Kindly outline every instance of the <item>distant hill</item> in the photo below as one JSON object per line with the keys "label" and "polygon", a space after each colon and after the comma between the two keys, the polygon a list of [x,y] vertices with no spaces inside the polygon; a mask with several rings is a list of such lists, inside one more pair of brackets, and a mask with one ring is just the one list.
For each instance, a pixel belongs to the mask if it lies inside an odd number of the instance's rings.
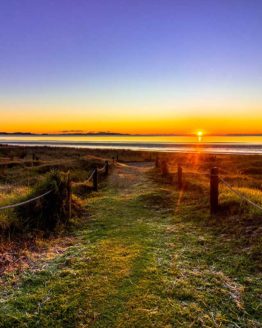
{"label": "distant hill", "polygon": [[52,134],[46,133],[40,133],[22,132],[1,132],[0,130],[0,135],[13,135],[32,136],[73,136],[91,136],[89,135],[98,136],[102,135],[100,136],[114,135],[118,136],[125,135],[129,135],[131,134],[126,134],[110,132],[97,132],[79,133],[69,132]]}
{"label": "distant hill", "polygon": [[[0,130],[0,135],[9,135],[30,136],[175,136],[195,136],[195,134],[136,134],[120,133],[103,131],[97,132],[81,132],[67,131],[63,131],[60,133],[42,133],[20,132],[1,132]],[[231,137],[252,136],[262,136],[262,132],[257,134],[208,134],[204,136],[213,136],[220,137],[218,136]]]}

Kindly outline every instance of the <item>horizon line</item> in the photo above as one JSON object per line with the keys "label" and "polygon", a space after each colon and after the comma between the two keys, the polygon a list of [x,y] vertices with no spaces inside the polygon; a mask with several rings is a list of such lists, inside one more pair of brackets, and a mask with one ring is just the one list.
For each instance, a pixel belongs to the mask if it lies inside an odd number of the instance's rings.
{"label": "horizon line", "polygon": [[[145,133],[147,134],[139,133],[122,133],[106,131],[104,133],[103,131],[99,132],[68,132],[46,133],[21,132],[15,131],[17,132],[8,132],[0,131],[0,135],[8,135],[41,136],[95,136],[196,136],[196,134],[192,133],[167,133],[169,134],[161,133]],[[262,133],[222,133],[224,134],[218,133],[204,133],[203,136],[217,136],[215,137],[224,136],[262,136]]]}

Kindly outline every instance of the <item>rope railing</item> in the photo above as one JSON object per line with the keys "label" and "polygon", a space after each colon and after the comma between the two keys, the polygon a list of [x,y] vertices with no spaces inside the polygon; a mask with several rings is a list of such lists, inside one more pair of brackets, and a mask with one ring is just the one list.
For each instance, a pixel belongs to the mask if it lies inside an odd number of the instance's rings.
{"label": "rope railing", "polygon": [[234,189],[233,188],[231,185],[222,178],[219,175],[219,180],[228,187],[231,191],[237,195],[243,200],[247,201],[247,202],[260,210],[262,210],[262,206],[259,205],[255,203],[240,192]]}
{"label": "rope railing", "polygon": [[[210,175],[210,173],[199,172],[195,171],[183,171],[184,174],[191,175],[196,175],[200,176],[199,175],[207,177],[211,176]],[[171,173],[175,174],[178,172],[172,172]]]}
{"label": "rope railing", "polygon": [[[63,194],[63,206],[65,205],[67,209],[66,214],[66,222],[71,219],[72,211],[72,182],[70,176],[70,172],[68,172],[68,174],[67,178],[64,182],[63,188],[66,189],[66,192],[63,191],[62,196]],[[0,206],[0,212],[6,210],[18,208],[28,204],[32,203],[45,197],[55,191],[54,190],[53,188],[35,197],[28,199],[27,200],[18,202],[14,204]],[[103,167],[99,168],[99,169],[96,167],[94,168],[86,181],[86,183],[92,180],[93,180],[93,190],[96,191],[98,190],[98,176],[104,172],[104,175],[107,176],[109,172],[109,164],[107,160],[103,166]],[[49,200],[52,201],[52,199]]]}
{"label": "rope railing", "polygon": [[105,165],[101,168],[96,170],[100,173],[103,173],[101,172],[105,171],[106,167],[107,167],[107,163],[105,163]]}
{"label": "rope railing", "polygon": [[8,205],[0,207],[0,210],[10,209],[19,207],[33,202],[44,197],[52,192],[53,191],[52,189],[43,194],[28,200],[23,202],[15,203],[17,204]]}
{"label": "rope railing", "polygon": [[103,173],[101,172],[105,171],[107,164],[105,164],[102,168],[98,169],[98,168],[93,170],[89,176],[84,182],[85,183],[86,183],[90,182],[94,175],[97,169],[97,173]]}
{"label": "rope railing", "polygon": [[[97,190],[98,177],[98,173],[106,172],[104,173],[107,174],[108,174],[109,165],[108,161],[106,161],[103,167],[98,169],[97,167],[93,170],[88,178],[84,183],[88,183],[89,182],[93,179],[93,182],[94,190]],[[28,200],[23,202],[16,203],[16,204],[2,206],[1,205],[0,210],[10,209],[25,205],[35,201],[44,197],[52,192],[52,190],[50,190],[43,194]]]}
{"label": "rope railing", "polygon": [[85,181],[76,183],[72,183],[76,186],[79,185],[84,185],[88,183],[92,180],[93,182],[93,190],[96,191],[98,190],[98,175],[101,173],[105,173],[105,175],[108,175],[109,169],[109,165],[108,161],[106,161],[103,167],[99,168],[95,167],[92,172],[91,172],[89,176]]}
{"label": "rope railing", "polygon": [[95,169],[94,169],[86,181],[85,180],[86,183],[90,182],[93,177],[95,173]]}
{"label": "rope railing", "polygon": [[108,176],[109,169],[109,165],[108,161],[106,161],[103,167],[99,169],[96,167],[93,172],[92,174],[93,182],[93,189],[94,191],[98,191],[98,174],[104,172],[106,176],[107,174]]}
{"label": "rope railing", "polygon": [[[262,211],[262,206],[261,206],[254,202],[250,199],[240,192],[236,190],[226,181],[218,174],[218,167],[212,167],[210,173],[198,172],[184,172],[186,174],[195,174],[203,176],[209,176],[210,180],[210,211],[212,215],[218,211],[219,182],[221,182],[234,193],[243,200],[244,200],[256,208]],[[166,161],[159,162],[159,158],[156,161],[156,167],[161,169],[163,177],[164,176],[169,174],[168,166]],[[177,171],[177,181],[179,189],[183,188],[183,170],[181,164],[178,164]]]}

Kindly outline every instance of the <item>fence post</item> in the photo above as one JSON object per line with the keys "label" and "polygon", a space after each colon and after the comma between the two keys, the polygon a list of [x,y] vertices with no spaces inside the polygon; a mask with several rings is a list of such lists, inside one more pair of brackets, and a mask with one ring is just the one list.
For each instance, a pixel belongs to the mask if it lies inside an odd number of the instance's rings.
{"label": "fence post", "polygon": [[219,193],[218,189],[219,181],[218,172],[218,168],[216,167],[212,167],[210,173],[210,212],[211,214],[215,214],[218,210],[218,197]]}
{"label": "fence post", "polygon": [[5,164],[3,163],[4,164],[0,163],[2,164],[1,167],[1,173],[4,177],[5,175],[6,172],[5,171]]}
{"label": "fence post", "polygon": [[119,156],[117,152],[116,162],[117,161],[118,163],[119,160]]}
{"label": "fence post", "polygon": [[180,164],[178,164],[177,172],[178,184],[178,188],[181,189],[182,189],[183,184],[182,177],[182,172],[183,172],[182,168]]}
{"label": "fence post", "polygon": [[97,167],[95,167],[93,177],[93,189],[94,191],[98,191],[98,172]]}
{"label": "fence post", "polygon": [[159,166],[159,160],[158,155],[155,160],[155,167],[158,168]]}
{"label": "fence post", "polygon": [[115,159],[116,158],[112,157],[113,165],[115,163]]}
{"label": "fence post", "polygon": [[72,215],[72,189],[71,180],[70,171],[68,172],[67,183],[67,195],[68,211],[68,220],[70,220]]}
{"label": "fence post", "polygon": [[105,161],[105,175],[107,176],[109,172],[109,165],[108,161]]}
{"label": "fence post", "polygon": [[166,160],[163,160],[162,163],[161,167],[162,171],[162,175],[165,176],[168,174],[168,168]]}

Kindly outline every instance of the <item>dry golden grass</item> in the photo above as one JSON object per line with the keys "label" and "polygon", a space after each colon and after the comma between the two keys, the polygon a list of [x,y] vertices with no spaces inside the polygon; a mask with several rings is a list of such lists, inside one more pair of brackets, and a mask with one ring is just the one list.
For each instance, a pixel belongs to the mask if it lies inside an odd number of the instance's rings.
{"label": "dry golden grass", "polygon": [[[63,235],[47,241],[39,237],[35,243],[39,253],[28,248],[23,249],[24,256],[30,260],[20,272],[9,271],[4,277],[0,295],[0,327],[40,326],[45,327],[169,327],[243,327],[256,328],[261,326],[261,215],[222,186],[220,197],[221,208],[216,216],[210,217],[208,200],[209,194],[208,177],[191,172],[208,172],[212,166],[218,165],[223,176],[235,188],[259,203],[261,195],[261,176],[258,172],[262,160],[256,156],[213,156],[197,154],[159,155],[168,158],[170,167],[175,176],[177,163],[183,161],[184,170],[192,173],[185,174],[186,182],[182,191],[178,190],[175,177],[173,184],[146,163],[121,163],[108,178],[102,189],[97,193],[87,194],[79,199],[88,214],[69,230],[69,241],[63,244]],[[113,152],[93,150],[88,155],[86,150],[71,150],[58,150],[39,149],[41,164],[51,165],[60,161],[62,171],[71,167],[74,181],[78,183],[85,179],[92,165],[101,163],[112,156]],[[148,154],[121,152],[122,161],[149,160]],[[28,167],[6,169],[6,177],[11,178],[18,172],[28,172]],[[39,177],[38,166],[33,166],[32,177]]]}

